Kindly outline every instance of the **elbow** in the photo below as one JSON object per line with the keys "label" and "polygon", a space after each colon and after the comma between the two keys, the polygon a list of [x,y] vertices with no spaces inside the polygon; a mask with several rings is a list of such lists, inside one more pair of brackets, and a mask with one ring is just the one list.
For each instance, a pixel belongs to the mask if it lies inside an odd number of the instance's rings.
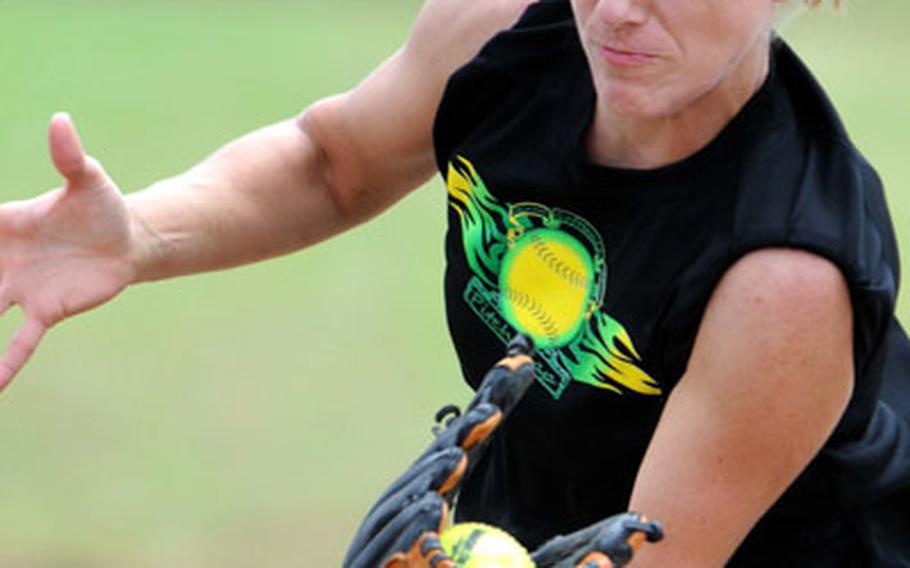
{"label": "elbow", "polygon": [[308,142],[312,175],[316,178],[314,182],[325,191],[327,198],[331,200],[339,216],[343,218],[346,224],[354,225],[370,217],[368,202],[369,192],[365,189],[364,176],[360,173],[364,168],[358,164],[358,159],[349,142],[344,140],[344,130],[338,123],[341,114],[339,108],[343,103],[344,94],[318,101],[295,118],[295,125]]}

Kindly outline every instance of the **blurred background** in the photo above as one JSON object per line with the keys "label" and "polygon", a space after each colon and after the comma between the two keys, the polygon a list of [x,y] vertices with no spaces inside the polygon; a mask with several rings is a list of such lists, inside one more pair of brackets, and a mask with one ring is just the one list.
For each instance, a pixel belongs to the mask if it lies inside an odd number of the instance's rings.
{"label": "blurred background", "polygon": [[[34,359],[0,401],[0,567],[214,567],[338,565],[351,532],[378,491],[428,442],[433,411],[446,402],[467,400],[444,324],[441,286],[445,204],[443,184],[435,180],[381,218],[311,251],[249,268],[134,288],[110,305],[54,328]],[[24,199],[59,184],[46,156],[45,127],[52,112],[65,109],[74,116],[88,151],[98,157],[127,192],[193,165],[231,137],[295,114],[319,97],[350,88],[405,39],[420,0],[283,1],[129,0],[0,0],[0,200]],[[827,87],[859,145],[883,175],[907,266],[910,250],[910,160],[907,155],[910,128],[909,7],[905,0],[851,0],[847,15],[827,10],[791,22],[784,32]],[[22,317],[12,312],[0,324],[0,339],[6,340]],[[904,294],[899,311],[907,322],[908,300]]]}

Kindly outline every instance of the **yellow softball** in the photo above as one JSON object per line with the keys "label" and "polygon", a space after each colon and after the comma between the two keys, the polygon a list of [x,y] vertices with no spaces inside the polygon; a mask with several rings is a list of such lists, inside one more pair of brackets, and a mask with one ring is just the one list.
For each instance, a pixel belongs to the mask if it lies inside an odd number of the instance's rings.
{"label": "yellow softball", "polygon": [[500,293],[503,314],[515,328],[533,338],[539,348],[563,346],[574,338],[586,316],[594,280],[594,270],[590,255],[576,239],[564,232],[552,229],[536,229],[520,239],[505,256],[500,276]]}
{"label": "yellow softball", "polygon": [[457,567],[462,568],[534,568],[534,564],[525,548],[513,537],[503,530],[480,523],[459,523],[441,533],[440,540],[443,550],[450,556]]}

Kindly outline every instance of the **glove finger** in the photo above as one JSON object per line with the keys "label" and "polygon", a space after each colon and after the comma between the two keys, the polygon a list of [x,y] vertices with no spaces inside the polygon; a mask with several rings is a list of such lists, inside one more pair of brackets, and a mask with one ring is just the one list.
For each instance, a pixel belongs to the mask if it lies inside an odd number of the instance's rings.
{"label": "glove finger", "polygon": [[419,567],[440,568],[456,568],[454,561],[442,548],[439,537],[437,532],[427,532],[422,535],[407,554],[400,552],[395,554],[387,560],[383,568],[415,568]]}
{"label": "glove finger", "polygon": [[499,408],[491,404],[481,404],[467,411],[456,427],[454,443],[466,451],[470,451],[477,445],[487,440],[501,423],[503,415]]}
{"label": "glove finger", "polygon": [[463,450],[457,446],[437,448],[434,452],[428,452],[413,464],[388,487],[382,493],[368,513],[368,515],[381,504],[392,496],[406,488],[414,488],[412,492],[421,494],[429,489],[436,490],[446,485],[453,473],[464,467],[465,454]]}
{"label": "glove finger", "polygon": [[468,468],[470,459],[462,449],[462,445],[475,449],[488,437],[500,422],[501,414],[495,406],[483,404],[457,419],[441,433],[421,458],[387,488],[369,511],[353,539],[349,550],[357,550],[373,539],[399,512],[415,499],[430,491],[434,491],[445,497],[451,503]]}
{"label": "glove finger", "polygon": [[469,449],[479,442],[488,438],[501,421],[501,412],[496,406],[489,404],[482,404],[468,410],[464,415],[451,421],[447,427],[441,432],[417,461],[424,460],[426,456],[437,452],[445,448],[458,447]]}
{"label": "glove finger", "polygon": [[415,553],[419,556],[413,557],[427,562],[425,563],[432,568],[455,568],[454,562],[448,554],[443,549],[439,536],[445,525],[445,521],[437,532],[425,534],[418,543],[418,547],[413,551],[412,556]]}
{"label": "glove finger", "polygon": [[626,565],[631,561],[635,551],[646,541],[651,542],[659,541],[664,536],[659,523],[649,522],[646,517],[638,513],[630,512],[613,517],[613,522],[605,526],[593,544],[593,549],[606,553],[617,567]]}
{"label": "glove finger", "polygon": [[531,555],[535,566],[544,567],[574,566],[590,549],[591,537],[576,533],[566,536],[560,535],[552,538],[537,549]]}
{"label": "glove finger", "polygon": [[344,568],[374,568],[384,565],[384,560],[394,558],[398,554],[408,554],[425,532],[438,533],[447,521],[448,507],[442,497],[431,491],[401,510],[368,541],[357,547],[352,546],[343,564]]}
{"label": "glove finger", "polygon": [[532,558],[537,566],[574,566],[588,551],[592,550],[594,542],[607,525],[616,522],[616,517],[611,517],[567,535],[558,535],[547,541],[532,553]]}
{"label": "glove finger", "polygon": [[659,542],[664,536],[662,525],[658,522],[654,521],[649,521],[647,517],[638,513],[630,513],[637,518],[627,521],[627,527],[635,532],[634,536],[643,540],[638,544],[642,544],[644,540],[651,543]]}
{"label": "glove finger", "polygon": [[456,447],[446,449],[429,456],[421,462],[410,468],[390,486],[368,512],[351,542],[350,551],[362,548],[380,532],[396,515],[429,492],[442,493],[441,489],[453,483],[452,478],[460,480],[466,467],[467,458],[462,450]]}
{"label": "glove finger", "polygon": [[601,556],[605,556],[611,560],[609,566],[623,566],[630,561],[635,551],[644,541],[655,542],[662,538],[663,532],[658,523],[647,521],[646,517],[637,513],[623,513],[606,519],[569,535],[555,537],[536,550],[532,555],[535,564],[542,567],[555,566],[600,566],[600,564],[589,564],[593,561],[602,562]]}
{"label": "glove finger", "polygon": [[520,352],[516,354],[511,354],[497,363],[485,376],[474,398],[468,406],[468,410],[482,403],[494,404],[501,409],[504,415],[508,415],[534,381],[534,365],[530,355]]}

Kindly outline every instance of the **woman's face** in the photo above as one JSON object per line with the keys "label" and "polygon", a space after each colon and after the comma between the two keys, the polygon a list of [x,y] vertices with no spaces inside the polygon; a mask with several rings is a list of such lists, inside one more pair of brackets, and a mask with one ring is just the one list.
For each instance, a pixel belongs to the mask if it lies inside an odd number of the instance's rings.
{"label": "woman's face", "polygon": [[677,114],[709,92],[733,86],[740,81],[755,81],[755,77],[747,77],[757,57],[767,57],[767,49],[775,5],[782,0],[571,0],[580,36],[591,67],[600,105],[613,114],[646,118],[654,118]]}

